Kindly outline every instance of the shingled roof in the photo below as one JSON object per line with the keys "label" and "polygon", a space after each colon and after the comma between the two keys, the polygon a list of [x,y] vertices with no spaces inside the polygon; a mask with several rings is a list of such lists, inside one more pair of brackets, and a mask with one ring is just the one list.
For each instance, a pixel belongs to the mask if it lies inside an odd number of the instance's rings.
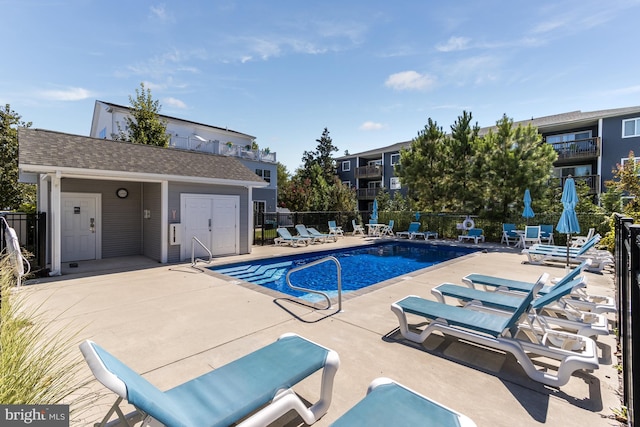
{"label": "shingled roof", "polygon": [[190,151],[93,138],[39,129],[20,128],[18,132],[20,169],[27,172],[41,172],[48,167],[52,170],[63,169],[67,171],[71,169],[82,170],[89,176],[93,170],[97,173],[107,171],[115,175],[121,174],[131,177],[146,175],[165,175],[172,180],[190,180],[214,181],[221,180],[235,181],[257,186],[269,185],[241,163],[237,158]]}

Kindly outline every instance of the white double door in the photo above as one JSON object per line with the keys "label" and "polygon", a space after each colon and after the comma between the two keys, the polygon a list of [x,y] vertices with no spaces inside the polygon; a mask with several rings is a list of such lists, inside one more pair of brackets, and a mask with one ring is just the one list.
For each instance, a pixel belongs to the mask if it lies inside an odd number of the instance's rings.
{"label": "white double door", "polygon": [[[187,194],[182,194],[181,199],[181,214],[183,226],[182,259],[189,259],[191,255],[192,245],[194,236],[215,255],[239,254],[239,204],[240,200],[238,196]],[[194,244],[195,255],[201,257],[209,255],[200,245]]]}

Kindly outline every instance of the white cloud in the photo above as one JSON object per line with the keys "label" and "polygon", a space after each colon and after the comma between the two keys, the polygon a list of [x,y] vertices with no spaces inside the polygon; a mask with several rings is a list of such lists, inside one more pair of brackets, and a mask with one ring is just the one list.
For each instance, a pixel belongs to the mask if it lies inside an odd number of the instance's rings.
{"label": "white cloud", "polygon": [[83,88],[71,88],[64,90],[46,90],[41,92],[42,96],[47,99],[59,101],[77,101],[82,100],[93,97],[93,93],[88,90]]}
{"label": "white cloud", "polygon": [[162,103],[165,105],[181,109],[186,109],[187,107],[186,103],[181,100],[171,97],[167,97],[169,98],[164,98]]}
{"label": "white cloud", "polygon": [[154,16],[160,20],[165,22],[169,22],[173,21],[173,17],[167,13],[166,9],[164,4],[162,4],[158,6],[150,6],[150,10],[153,17]]}
{"label": "white cloud", "polygon": [[425,74],[421,74],[415,71],[404,71],[390,75],[385,82],[385,86],[390,87],[396,90],[427,90],[434,86],[436,81],[435,77]]}
{"label": "white cloud", "polygon": [[384,129],[386,126],[380,123],[378,123],[370,121],[367,121],[360,125],[359,129],[365,131],[376,131]]}
{"label": "white cloud", "polygon": [[436,45],[436,49],[439,51],[444,52],[457,51],[467,49],[469,46],[470,39],[465,37],[450,37],[447,42]]}

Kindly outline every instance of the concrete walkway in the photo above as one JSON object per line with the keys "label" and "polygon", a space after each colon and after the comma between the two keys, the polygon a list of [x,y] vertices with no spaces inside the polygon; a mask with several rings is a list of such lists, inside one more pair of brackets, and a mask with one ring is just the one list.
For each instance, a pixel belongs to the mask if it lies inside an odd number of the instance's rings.
{"label": "concrete walkway", "polygon": [[[421,346],[403,340],[397,330],[399,322],[389,309],[391,303],[411,293],[433,299],[429,289],[443,282],[461,283],[461,276],[474,272],[534,281],[544,271],[553,277],[562,276],[565,269],[521,264],[525,257],[515,249],[480,243],[479,247],[487,250],[389,281],[372,291],[344,300],[343,311],[312,309],[283,296],[275,297],[269,292],[261,292],[219,275],[194,269],[187,264],[159,265],[142,258],[123,267],[117,259],[79,264],[73,272],[60,277],[34,280],[19,290],[35,306],[42,304],[42,311],[53,327],[82,328],[78,340],[93,339],[161,389],[167,389],[224,364],[273,341],[284,332],[294,332],[337,351],[342,363],[336,376],[332,404],[327,414],[315,425],[320,427],[328,425],[362,398],[370,381],[379,376],[390,377],[472,418],[480,427],[545,426],[610,426],[619,424],[611,418],[612,410],[620,408],[618,375],[614,353],[616,346],[613,335],[600,337],[601,368],[591,373],[579,372],[561,389],[544,386],[529,379],[513,357],[457,341],[432,336]],[[346,236],[337,242],[301,248],[267,246],[253,248],[253,254],[214,260],[215,264],[361,244],[368,239]],[[73,425],[89,425],[100,420],[116,397],[95,381],[93,386],[104,394],[90,409],[75,415]],[[588,293],[614,295],[613,274],[606,272],[602,274],[588,273]],[[314,375],[294,389],[308,401],[315,401],[319,390],[319,375]]]}

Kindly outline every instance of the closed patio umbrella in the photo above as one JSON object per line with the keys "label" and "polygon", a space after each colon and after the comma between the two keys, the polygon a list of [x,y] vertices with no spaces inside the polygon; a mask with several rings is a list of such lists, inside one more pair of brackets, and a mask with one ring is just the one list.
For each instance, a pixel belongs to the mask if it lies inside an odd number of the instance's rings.
{"label": "closed patio umbrella", "polygon": [[528,225],[528,220],[529,218],[533,218],[535,215],[534,211],[532,210],[531,205],[532,200],[531,198],[529,189],[527,188],[525,191],[524,197],[523,202],[524,200],[524,209],[522,215],[522,216],[527,219],[527,223]]}
{"label": "closed patio umbrella", "polygon": [[563,210],[556,229],[559,233],[567,234],[567,256],[566,267],[569,267],[570,235],[574,233],[580,233],[580,227],[575,210],[578,200],[574,179],[570,175],[565,182],[561,199],[563,206]]}
{"label": "closed patio umbrella", "polygon": [[378,204],[377,199],[374,199],[371,216],[371,219],[376,222],[378,221]]}

